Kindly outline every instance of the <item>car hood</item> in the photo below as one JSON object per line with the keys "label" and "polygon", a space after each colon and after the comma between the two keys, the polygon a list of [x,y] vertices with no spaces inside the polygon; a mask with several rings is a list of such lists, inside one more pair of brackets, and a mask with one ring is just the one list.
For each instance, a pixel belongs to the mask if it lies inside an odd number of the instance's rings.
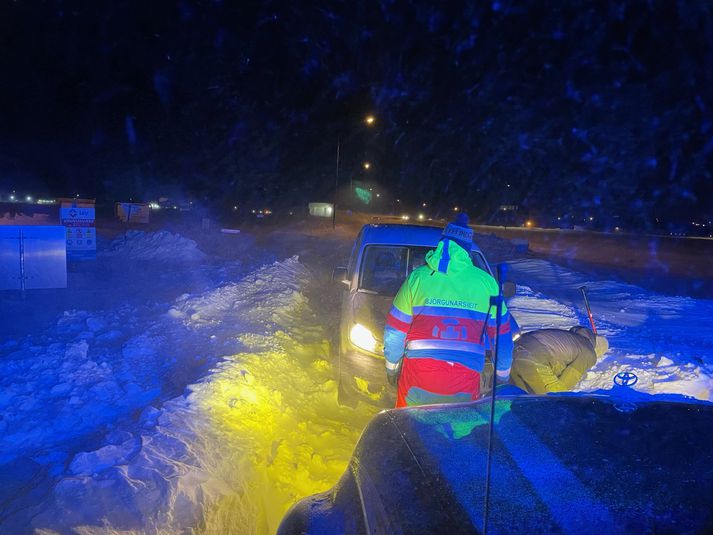
{"label": "car hood", "polygon": [[364,292],[355,292],[352,297],[352,313],[355,323],[360,323],[370,330],[379,344],[379,347],[383,347],[383,337],[386,317],[393,303],[393,297],[387,296],[375,295]]}
{"label": "car hood", "polygon": [[[633,401],[608,394],[570,395],[501,397],[496,401],[491,473],[489,528],[492,533],[610,533],[709,532],[713,526],[713,404],[680,403],[654,396]],[[366,428],[345,474],[333,490],[298,503],[286,517],[279,533],[291,533],[296,528],[308,533],[337,532],[362,533],[477,533],[483,524],[490,401],[400,409],[381,412]]]}

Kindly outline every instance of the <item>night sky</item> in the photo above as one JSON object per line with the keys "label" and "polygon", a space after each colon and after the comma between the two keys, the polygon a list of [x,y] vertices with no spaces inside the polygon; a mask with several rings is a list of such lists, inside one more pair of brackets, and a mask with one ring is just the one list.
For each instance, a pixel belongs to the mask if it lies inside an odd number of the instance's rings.
{"label": "night sky", "polygon": [[[667,222],[708,221],[713,215],[713,4],[695,0],[601,2],[597,0],[457,2],[312,2],[132,1],[91,2],[3,0],[0,4],[0,196],[13,189],[48,195],[83,195],[104,199],[185,196],[213,206],[268,203],[278,207],[331,198],[334,186],[337,139],[341,141],[340,184],[362,179],[382,193],[380,209],[392,209],[396,198],[409,205],[427,201],[434,215],[462,205],[476,220],[491,221],[500,204],[515,204],[541,220],[567,214],[642,228],[654,228],[656,218]],[[378,119],[371,128],[362,121],[370,112]]]}

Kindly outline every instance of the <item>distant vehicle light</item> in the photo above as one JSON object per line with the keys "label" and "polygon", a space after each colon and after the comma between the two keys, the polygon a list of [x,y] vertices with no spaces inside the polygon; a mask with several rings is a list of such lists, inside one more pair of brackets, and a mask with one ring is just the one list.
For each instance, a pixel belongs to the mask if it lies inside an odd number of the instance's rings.
{"label": "distant vehicle light", "polygon": [[410,216],[405,214],[401,216],[401,219],[406,221],[410,220]]}
{"label": "distant vehicle light", "polygon": [[525,226],[529,228],[533,227],[533,221],[529,220],[527,220],[525,224]]}
{"label": "distant vehicle light", "polygon": [[32,202],[32,197],[28,195],[26,198],[27,203],[28,202]]}
{"label": "distant vehicle light", "polygon": [[350,332],[350,341],[356,346],[367,351],[374,352],[376,351],[377,342],[370,330],[357,322],[352,328]]}
{"label": "distant vehicle light", "polygon": [[423,220],[425,219],[425,215],[423,214],[419,214],[418,217],[419,220]]}
{"label": "distant vehicle light", "polygon": [[10,197],[9,197],[11,201],[15,201],[15,199],[16,199],[14,195],[10,195]]}
{"label": "distant vehicle light", "polygon": [[160,209],[160,205],[158,203],[154,202],[150,202],[149,205],[150,209],[154,210],[158,210]]}

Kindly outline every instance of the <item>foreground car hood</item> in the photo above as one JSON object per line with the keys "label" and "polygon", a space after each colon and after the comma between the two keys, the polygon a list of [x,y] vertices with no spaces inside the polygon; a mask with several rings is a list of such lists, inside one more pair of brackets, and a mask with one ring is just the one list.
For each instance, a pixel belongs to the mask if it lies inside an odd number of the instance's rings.
{"label": "foreground car hood", "polygon": [[383,347],[383,337],[386,317],[393,303],[393,297],[368,294],[363,292],[356,292],[352,297],[352,308],[354,321],[363,325],[369,329],[379,343],[379,347]]}
{"label": "foreground car hood", "polygon": [[[638,401],[624,400],[612,395],[571,395],[515,396],[497,399],[492,461],[489,527],[490,533],[703,533],[713,531],[713,405],[673,402],[653,396]],[[334,490],[298,502],[283,520],[279,533],[478,533],[482,527],[488,435],[489,400],[474,403],[398,409],[380,413],[365,430],[346,472]]]}

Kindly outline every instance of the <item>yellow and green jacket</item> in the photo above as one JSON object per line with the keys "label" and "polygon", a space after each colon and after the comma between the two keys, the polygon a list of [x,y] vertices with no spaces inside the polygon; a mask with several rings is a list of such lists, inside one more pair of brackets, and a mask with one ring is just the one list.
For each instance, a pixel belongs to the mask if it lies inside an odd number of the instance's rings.
{"label": "yellow and green jacket", "polygon": [[490,297],[498,294],[498,284],[492,276],[474,265],[468,252],[451,240],[442,239],[436,249],[426,254],[426,264],[414,270],[403,284],[397,294],[387,318],[384,337],[384,351],[387,369],[392,371],[397,369],[402,358],[427,358],[459,363],[477,372],[483,372],[486,350],[493,349],[496,335],[498,338],[498,375],[505,378],[509,375],[512,359],[513,344],[510,329],[510,318],[507,308],[503,304],[500,331],[496,334],[496,309],[490,306]]}

